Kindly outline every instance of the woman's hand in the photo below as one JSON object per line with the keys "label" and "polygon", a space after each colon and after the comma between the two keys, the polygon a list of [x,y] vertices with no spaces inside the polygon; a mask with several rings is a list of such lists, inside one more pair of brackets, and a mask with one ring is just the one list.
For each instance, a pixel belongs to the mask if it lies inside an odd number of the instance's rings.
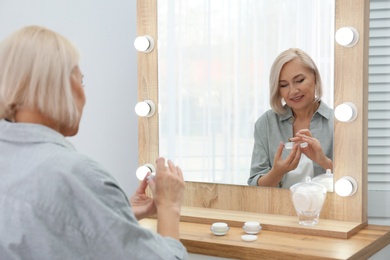
{"label": "woman's hand", "polygon": [[332,161],[328,158],[326,156],[322,149],[321,145],[319,141],[319,140],[312,136],[312,135],[309,129],[302,129],[297,132],[297,133],[295,137],[291,138],[291,141],[295,142],[299,144],[306,142],[308,144],[307,146],[303,148],[301,147],[300,149],[302,152],[304,154],[310,159],[315,162],[319,165],[324,169],[331,169],[333,168]]}
{"label": "woman's hand", "polygon": [[149,172],[142,181],[137,189],[135,193],[130,199],[130,203],[132,207],[134,213],[137,219],[139,220],[146,217],[156,214],[157,210],[155,205],[153,199],[146,195],[146,189],[148,185],[148,177],[152,175]]}
{"label": "woman's hand", "polygon": [[274,160],[273,168],[275,171],[280,173],[281,177],[286,173],[290,171],[295,169],[298,165],[300,160],[301,154],[301,152],[297,144],[294,144],[293,148],[291,150],[290,154],[283,160],[282,156],[282,152],[284,148],[284,144],[280,143],[277,151],[275,155]]}
{"label": "woman's hand", "polygon": [[284,175],[288,172],[295,169],[298,165],[301,157],[301,152],[298,144],[294,144],[293,148],[291,150],[289,155],[283,161],[282,154],[284,148],[284,144],[280,143],[277,151],[275,155],[273,165],[271,170],[265,175],[258,179],[258,186],[267,186],[274,187],[278,186]]}
{"label": "woman's hand", "polygon": [[158,211],[159,207],[164,207],[180,209],[182,204],[183,198],[184,189],[185,185],[182,172],[180,168],[176,166],[169,160],[167,161],[168,167],[165,166],[165,158],[159,158],[156,160],[157,168],[155,177],[149,180],[149,184],[151,188],[153,195],[154,201]]}
{"label": "woman's hand", "polygon": [[159,158],[156,160],[157,168],[155,177],[149,180],[149,185],[152,191],[153,197],[157,210],[157,232],[163,236],[168,236],[179,240],[179,230],[180,212],[183,199],[185,184],[181,169],[173,164],[169,159],[167,163],[169,167],[165,166],[165,158]]}

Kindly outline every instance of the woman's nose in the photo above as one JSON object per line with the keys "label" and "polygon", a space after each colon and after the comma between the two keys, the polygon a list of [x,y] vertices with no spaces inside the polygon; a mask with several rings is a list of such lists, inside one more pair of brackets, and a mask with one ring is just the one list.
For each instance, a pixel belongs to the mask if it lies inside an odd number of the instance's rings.
{"label": "woman's nose", "polygon": [[295,93],[299,92],[299,87],[298,86],[294,84],[290,84],[290,91],[291,93]]}

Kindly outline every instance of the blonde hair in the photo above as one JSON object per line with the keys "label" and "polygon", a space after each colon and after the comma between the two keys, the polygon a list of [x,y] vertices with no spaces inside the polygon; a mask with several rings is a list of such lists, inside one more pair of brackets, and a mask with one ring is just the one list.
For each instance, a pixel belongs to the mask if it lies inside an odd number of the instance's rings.
{"label": "blonde hair", "polygon": [[315,76],[315,90],[316,96],[314,102],[321,100],[322,96],[322,83],[319,71],[316,65],[309,55],[303,51],[297,48],[293,48],[283,51],[275,60],[271,68],[270,76],[269,80],[270,88],[270,106],[276,113],[281,115],[286,113],[286,109],[283,104],[279,89],[279,79],[282,68],[285,64],[297,58],[300,59],[307,68],[312,70]]}
{"label": "blonde hair", "polygon": [[13,121],[15,111],[21,108],[36,109],[52,120],[62,125],[72,127],[77,126],[81,115],[78,110],[72,93],[70,80],[72,71],[79,62],[80,56],[77,50],[70,41],[61,35],[55,32],[40,26],[27,26],[13,33],[0,43],[0,119],[7,119]]}

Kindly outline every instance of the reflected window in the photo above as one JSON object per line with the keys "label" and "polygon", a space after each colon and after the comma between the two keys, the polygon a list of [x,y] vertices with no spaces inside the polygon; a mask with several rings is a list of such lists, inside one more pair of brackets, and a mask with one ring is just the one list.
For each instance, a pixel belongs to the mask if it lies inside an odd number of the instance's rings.
{"label": "reflected window", "polygon": [[246,185],[249,173],[253,141],[254,122],[269,108],[269,74],[272,63],[279,53],[291,47],[297,47],[308,53],[316,63],[320,71],[324,85],[324,102],[333,108],[334,32],[334,18],[335,6],[334,1],[290,0],[267,1],[251,0],[158,0],[158,26],[159,122],[159,143],[160,155],[173,159],[183,168],[185,180]]}

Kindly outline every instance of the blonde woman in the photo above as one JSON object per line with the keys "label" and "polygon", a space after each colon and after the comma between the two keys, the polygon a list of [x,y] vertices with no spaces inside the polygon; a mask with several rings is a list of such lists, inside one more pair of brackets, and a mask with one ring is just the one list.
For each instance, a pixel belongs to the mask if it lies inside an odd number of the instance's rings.
{"label": "blonde woman", "polygon": [[[0,229],[2,234],[0,240],[0,259],[185,259],[187,255],[186,249],[179,241],[179,219],[184,187],[183,175],[180,168],[169,162],[166,168],[164,158],[157,159],[157,171],[154,179],[143,180],[133,197],[128,200],[125,194],[111,175],[97,162],[77,152],[65,138],[77,134],[85,100],[83,84],[83,75],[79,66],[79,53],[69,41],[58,33],[42,27],[28,26],[17,31],[0,43],[0,179]],[[139,227],[138,220],[157,213],[157,233]],[[153,200],[144,193],[148,184],[153,192]]]}
{"label": "blonde woman", "polygon": [[[248,180],[248,185],[288,188],[296,183],[304,181],[306,176],[314,177],[333,167],[333,110],[326,105],[321,99],[322,95],[322,84],[320,74],[316,65],[308,54],[299,49],[293,48],[282,52],[275,60],[272,66],[270,76],[270,104],[272,109],[264,113],[255,123],[254,140],[254,146],[252,156],[250,176]],[[292,149],[285,147],[286,143],[292,144]]]}

